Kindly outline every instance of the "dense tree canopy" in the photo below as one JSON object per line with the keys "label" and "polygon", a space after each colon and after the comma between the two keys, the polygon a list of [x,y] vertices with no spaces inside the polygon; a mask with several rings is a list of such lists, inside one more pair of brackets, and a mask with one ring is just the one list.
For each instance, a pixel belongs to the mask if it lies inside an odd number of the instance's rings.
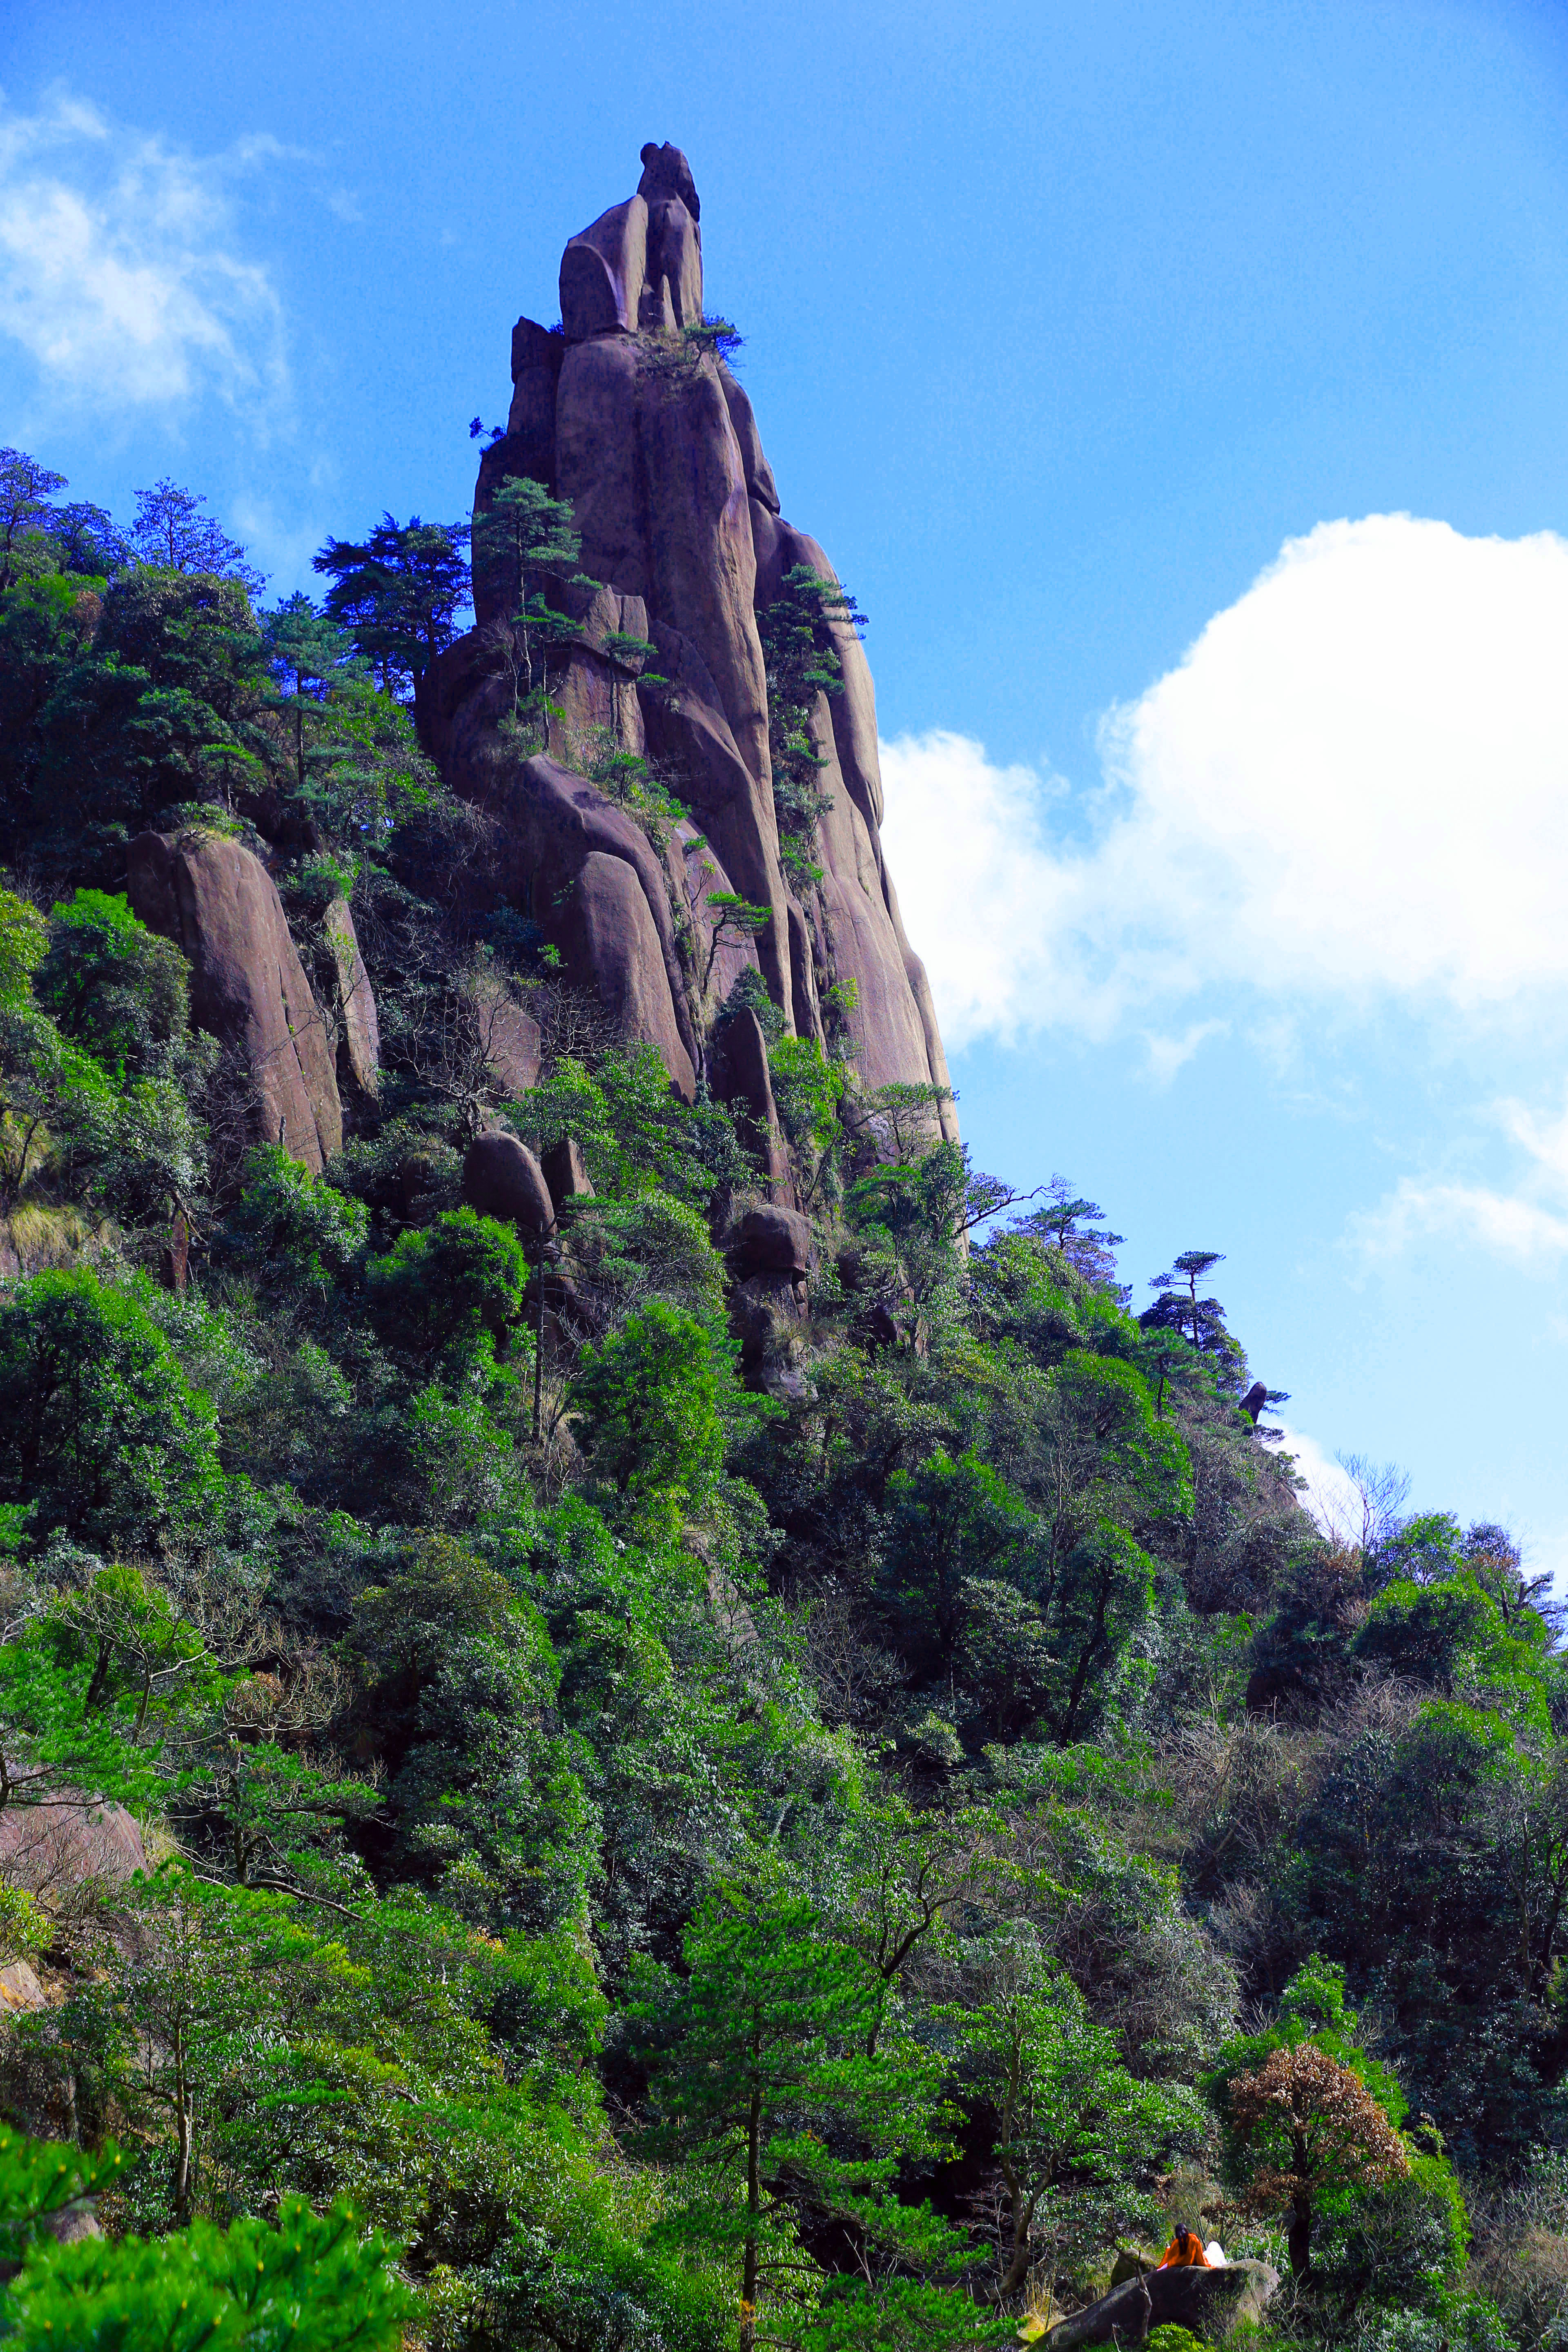
{"label": "dense tree canopy", "polygon": [[[940,1133],[944,1088],[867,1085],[839,996],[803,1038],[750,967],[720,1005],[712,938],[671,919],[702,1069],[726,1023],[756,1013],[788,1172],[703,1085],[688,1102],[547,945],[481,812],[450,796],[403,707],[468,602],[466,529],[392,519],[321,551],[326,593],[258,610],[254,576],[195,494],[161,481],[124,532],[23,452],[2,451],[0,455],[0,1958],[39,1979],[39,2005],[0,2023],[0,2218],[13,2270],[0,2326],[26,2342],[176,2342],[196,2298],[214,2341],[352,2347],[418,2340],[437,2352],[710,2352],[762,2345],[962,2352],[1091,2302],[1118,2254],[1189,2221],[1295,2276],[1265,2316],[1268,2347],[1558,2352],[1568,2252],[1568,1693],[1550,1593],[1502,1528],[1407,1511],[1396,1481],[1369,1479],[1361,1538],[1331,1542],[1305,1511],[1217,1297],[1214,1250],[1184,1251],[1136,1313],[1101,1208],[1059,1175],[1015,1195]],[[186,960],[132,910],[126,843],[142,827],[242,843],[265,862],[339,1064],[343,1148],[308,1171],[257,1120],[255,1073],[237,1041],[195,1031]],[[538,484],[514,483],[481,517],[476,561],[502,613],[476,653],[513,676],[511,753],[542,738],[583,596],[574,516]],[[858,614],[803,567],[760,619],[784,866],[804,902],[817,889],[824,734]],[[464,1203],[464,1153],[497,1127],[550,1164],[557,1215],[546,1231]],[[671,857],[677,784],[650,757],[581,746],[584,777]],[[39,2218],[94,2193],[108,2235],[63,2247]],[[59,1857],[68,1826],[121,1843],[117,1881]],[[376,1066],[354,1068],[349,1008],[362,982],[377,1010]],[[645,645],[619,641],[606,657],[658,710]],[[730,893],[728,946],[756,914]]]}

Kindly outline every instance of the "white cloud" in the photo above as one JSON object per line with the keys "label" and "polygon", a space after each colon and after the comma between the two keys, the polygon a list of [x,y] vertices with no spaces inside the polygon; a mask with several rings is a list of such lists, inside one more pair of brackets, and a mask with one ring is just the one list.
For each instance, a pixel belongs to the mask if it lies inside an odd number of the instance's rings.
{"label": "white cloud", "polygon": [[1105,785],[1087,802],[1088,845],[1057,821],[1060,782],[988,762],[981,744],[941,730],[884,746],[889,852],[911,936],[928,957],[943,1025],[958,1045],[978,1034],[1063,1024],[1094,1036],[1212,988],[1361,1005],[1381,997],[1473,1016],[1568,982],[1568,541],[1550,532],[1517,541],[1467,539],[1444,523],[1393,515],[1323,524],[1290,543],[1238,602],[1212,620],[1180,665],[1101,727]]}
{"label": "white cloud", "polygon": [[1158,1086],[1166,1087],[1210,1036],[1226,1034],[1230,1024],[1220,1020],[1205,1020],[1190,1024],[1180,1035],[1163,1035],[1151,1032],[1145,1034],[1148,1073]]}
{"label": "white cloud", "polygon": [[1512,1192],[1472,1183],[1405,1177],[1376,1209],[1353,1214],[1348,1223],[1348,1239],[1370,1259],[1390,1258],[1424,1235],[1457,1236],[1528,1267],[1553,1265],[1568,1255],[1568,1108],[1555,1119],[1542,1118],[1523,1104],[1510,1099],[1493,1105],[1492,1117],[1531,1161]]}
{"label": "white cloud", "polygon": [[1481,1186],[1455,1183],[1428,1183],[1406,1176],[1375,1210],[1353,1213],[1346,1225],[1350,1240],[1371,1258],[1396,1255],[1420,1235],[1449,1235],[1481,1246],[1526,1266],[1562,1257],[1568,1250],[1568,1220],[1528,1199]]}
{"label": "white cloud", "polygon": [[1294,1459],[1298,1475],[1307,1482],[1299,1497],[1326,1536],[1346,1544],[1360,1541],[1364,1507],[1361,1491],[1348,1473],[1310,1436],[1283,1423],[1275,1423],[1281,1433],[1272,1450],[1289,1454]]}
{"label": "white cloud", "polygon": [[263,427],[287,394],[288,378],[282,308],[265,265],[245,256],[231,191],[240,174],[289,153],[268,135],[247,137],[222,154],[202,159],[153,136],[122,129],[61,91],[30,117],[0,109],[0,331],[31,361],[38,392],[50,402],[120,416],[132,407],[182,407],[199,393],[213,389]]}

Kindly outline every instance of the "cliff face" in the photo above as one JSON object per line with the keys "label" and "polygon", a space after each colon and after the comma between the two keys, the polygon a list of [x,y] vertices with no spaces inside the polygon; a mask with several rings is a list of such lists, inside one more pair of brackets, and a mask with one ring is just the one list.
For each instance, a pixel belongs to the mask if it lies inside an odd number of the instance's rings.
{"label": "cliff face", "polygon": [[[925,971],[906,939],[879,839],[882,805],[872,679],[853,626],[834,623],[844,690],[818,697],[813,727],[826,800],[812,855],[823,878],[795,890],[782,865],[770,760],[766,673],[756,618],[798,563],[834,578],[821,547],[784,520],[748,395],[712,349],[685,331],[703,322],[700,202],[683,153],[647,145],[637,191],[568,242],[560,268],[561,331],[520,320],[512,337],[513,396],[506,433],[483,457],[476,497],[477,521],[508,477],[529,476],[574,507],[584,573],[602,587],[563,591],[584,630],[552,691],[551,757],[512,754],[498,728],[509,693],[495,650],[509,601],[476,570],[477,629],[443,655],[426,681],[419,711],[426,740],[455,790],[490,807],[500,820],[505,888],[562,951],[572,977],[595,988],[627,1033],[654,1044],[683,1091],[694,1086],[713,1011],[745,963],[756,962],[789,1032],[823,1039],[823,995],[836,986],[863,1086],[948,1081]],[[692,817],[660,859],[626,813],[582,775],[585,742],[669,761]],[[753,940],[721,940],[705,998],[698,996],[712,891],[735,891],[768,916]],[[651,641],[651,658],[604,650],[613,638]]]}

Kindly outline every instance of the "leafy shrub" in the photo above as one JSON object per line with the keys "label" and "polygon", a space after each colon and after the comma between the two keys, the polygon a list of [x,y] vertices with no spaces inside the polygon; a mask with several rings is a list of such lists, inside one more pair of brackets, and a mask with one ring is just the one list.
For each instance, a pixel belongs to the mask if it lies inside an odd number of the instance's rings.
{"label": "leafy shrub", "polygon": [[244,1162],[244,1191],[226,1226],[227,1242],[268,1282],[291,1283],[323,1292],[350,1268],[364,1246],[370,1218],[364,1204],[314,1176],[277,1144],[252,1150]]}
{"label": "leafy shrub", "polygon": [[99,1549],[145,1548],[173,1528],[198,1528],[210,1520],[224,1494],[217,1457],[216,1416],[208,1400],[189,1386],[165,1339],[133,1297],[80,1268],[40,1275],[0,1295],[0,1500],[36,1505],[32,1533],[41,1542],[54,1527]]}
{"label": "leafy shrub", "polygon": [[499,1339],[518,1316],[529,1275],[524,1247],[512,1227],[464,1208],[443,1213],[431,1226],[404,1234],[386,1255],[371,1262],[367,1276],[376,1316],[394,1341],[417,1354],[427,1355],[447,1347],[469,1345],[483,1332]]}

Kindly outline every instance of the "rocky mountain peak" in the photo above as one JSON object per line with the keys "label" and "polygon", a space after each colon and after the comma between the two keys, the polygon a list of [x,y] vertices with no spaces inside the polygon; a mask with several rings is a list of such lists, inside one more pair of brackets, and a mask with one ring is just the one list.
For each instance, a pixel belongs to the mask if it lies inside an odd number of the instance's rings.
{"label": "rocky mountain peak", "polygon": [[[595,992],[624,1033],[655,1044],[684,1092],[709,1069],[714,1024],[745,970],[757,971],[785,1030],[848,1055],[860,1085],[947,1084],[945,1059],[923,968],[905,937],[879,838],[882,806],[873,683],[856,626],[830,600],[818,623],[838,667],[838,692],[817,692],[808,716],[814,769],[807,814],[775,775],[763,641],[769,612],[802,567],[836,590],[836,574],[817,541],[786,522],[751,403],[705,318],[699,195],[683,151],[648,142],[637,191],[567,240],[561,264],[559,329],[521,319],[511,335],[513,394],[506,433],[484,454],[475,497],[476,533],[507,480],[527,477],[569,505],[581,542],[580,575],[553,593],[582,630],[551,671],[549,739],[530,754],[503,735],[511,590],[476,569],[477,627],[436,663],[420,698],[425,736],[454,787],[500,819],[502,887],[558,948],[573,980]],[[658,849],[602,782],[605,750],[657,766],[691,815]],[[728,894],[762,911],[754,928],[728,929],[711,905]]]}

